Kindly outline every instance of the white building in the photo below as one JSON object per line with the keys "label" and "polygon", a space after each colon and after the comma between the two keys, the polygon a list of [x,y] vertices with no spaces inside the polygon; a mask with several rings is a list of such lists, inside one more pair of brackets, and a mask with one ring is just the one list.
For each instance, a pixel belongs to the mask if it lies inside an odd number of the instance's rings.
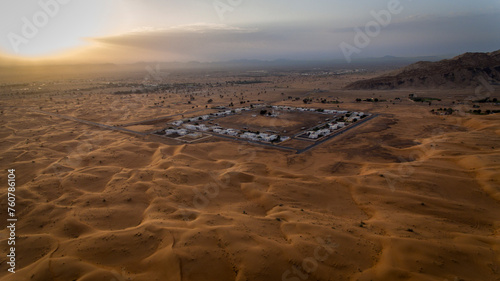
{"label": "white building", "polygon": [[329,129],[333,131],[339,129],[339,125],[337,124],[330,124]]}
{"label": "white building", "polygon": [[271,142],[277,139],[279,137],[276,135],[271,135],[264,133],[260,133],[259,136],[260,139],[267,142]]}
{"label": "white building", "polygon": [[318,132],[308,132],[309,134],[308,138],[309,137],[311,139],[318,139],[319,137],[319,136]]}
{"label": "white building", "polygon": [[184,124],[184,127],[189,130],[197,130],[197,126],[189,124]]}
{"label": "white building", "polygon": [[209,130],[209,129],[206,125],[202,124],[198,126],[197,127],[199,131],[204,131],[204,132]]}
{"label": "white building", "polygon": [[171,123],[175,126],[180,126],[184,123],[183,122],[182,120],[177,120],[179,121],[175,121]]}
{"label": "white building", "polygon": [[285,141],[290,139],[290,137],[286,136],[282,136],[280,139],[281,142]]}
{"label": "white building", "polygon": [[225,134],[232,136],[238,136],[238,131],[234,129],[226,129],[228,130],[224,130],[226,131]]}
{"label": "white building", "polygon": [[242,138],[247,139],[254,141],[258,141],[259,139],[257,134],[249,132],[246,132],[239,136]]}
{"label": "white building", "polygon": [[177,130],[173,129],[167,129],[165,132],[166,135],[169,136],[167,135],[172,135],[177,133]]}
{"label": "white building", "polygon": [[351,115],[348,119],[347,117],[347,121],[350,122],[354,122],[355,120],[357,121],[361,119],[359,116],[355,115]]}
{"label": "white building", "polygon": [[321,131],[320,129],[317,133],[321,136],[326,136],[330,134],[332,132],[328,129],[322,129]]}

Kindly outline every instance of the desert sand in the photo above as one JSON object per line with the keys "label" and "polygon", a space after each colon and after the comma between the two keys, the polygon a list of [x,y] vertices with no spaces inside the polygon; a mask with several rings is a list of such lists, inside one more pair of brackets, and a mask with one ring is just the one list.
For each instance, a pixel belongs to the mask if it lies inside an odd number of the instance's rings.
{"label": "desert sand", "polygon": [[[500,280],[500,114],[435,116],[429,110],[444,107],[456,107],[454,103],[474,94],[473,90],[452,90],[350,91],[341,89],[347,84],[363,77],[357,74],[341,76],[266,76],[268,83],[195,90],[191,93],[170,92],[118,95],[111,93],[120,89],[97,89],[95,85],[108,80],[90,82],[89,78],[26,78],[25,86],[5,86],[1,94],[0,165],[3,169],[0,196],[2,220],[6,219],[7,193],[7,169],[15,169],[17,178],[16,274],[7,273],[7,229],[0,231],[0,280],[150,281],[155,280],[390,280],[477,281]],[[302,97],[337,99],[341,104],[322,104],[316,101],[306,106],[364,111],[380,115],[376,118],[303,154],[216,138],[196,143],[181,143],[159,137],[128,134],[46,114],[51,113],[109,125],[122,125],[154,118],[205,111],[206,99],[214,98],[213,106],[236,103],[241,92],[251,102],[263,101],[272,104],[303,105]],[[141,133],[159,129],[176,116],[157,123],[127,127]],[[216,81],[219,77],[170,75],[167,79],[204,82]],[[408,100],[408,94],[416,92],[420,95],[442,98],[431,105]],[[356,97],[386,100],[382,102],[355,102]],[[188,105],[189,94],[195,94],[195,100]],[[287,99],[288,95],[302,99],[294,102]],[[239,77],[226,77],[223,81],[237,80]],[[311,93],[317,87],[325,91]],[[498,89],[491,96],[499,97]]]}

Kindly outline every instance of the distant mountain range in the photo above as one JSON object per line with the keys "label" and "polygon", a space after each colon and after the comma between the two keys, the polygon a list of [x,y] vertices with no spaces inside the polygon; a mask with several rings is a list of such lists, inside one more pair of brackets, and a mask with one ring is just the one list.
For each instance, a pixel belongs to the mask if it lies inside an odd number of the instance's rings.
{"label": "distant mountain range", "polygon": [[369,90],[379,90],[409,88],[464,88],[475,87],[480,83],[478,79],[482,77],[492,84],[498,84],[500,81],[500,50],[489,53],[466,53],[450,59],[441,60],[436,62],[422,61],[409,65],[391,73],[370,79],[358,81],[350,84],[345,87],[346,89]]}
{"label": "distant mountain range", "polygon": [[353,59],[351,63],[347,63],[344,59],[318,60],[301,60],[283,59],[269,60],[247,59],[213,62],[200,62],[196,61],[186,62],[161,62],[159,63],[145,62],[136,63],[145,65],[158,64],[163,69],[172,69],[176,68],[180,69],[195,68],[212,69],[210,68],[221,69],[267,69],[311,69],[315,68],[330,69],[351,69],[356,68],[373,69],[384,69],[388,70],[407,65],[421,60],[436,61],[447,58],[451,58],[453,56],[432,56],[410,57],[398,57],[386,56],[375,58],[363,58]]}
{"label": "distant mountain range", "polygon": [[[439,56],[401,57],[385,56],[385,57],[353,59],[352,63],[348,63],[343,59],[317,60],[304,60],[282,59],[269,60],[247,59],[213,62],[201,62],[197,61],[183,62],[162,62],[160,57],[158,61],[152,62],[139,62],[131,64],[91,63],[85,65],[90,66],[101,66],[126,68],[131,67],[158,67],[163,70],[186,69],[247,69],[252,70],[261,69],[265,70],[282,69],[293,69],[297,70],[321,68],[322,69],[346,69],[361,68],[371,70],[379,70],[381,69],[388,70],[404,66],[421,60],[432,61],[436,61],[446,58],[450,58],[453,56]],[[33,62],[0,56],[0,67],[33,66],[33,65],[41,67],[49,65],[52,66],[73,66],[82,64],[67,63],[53,60]]]}

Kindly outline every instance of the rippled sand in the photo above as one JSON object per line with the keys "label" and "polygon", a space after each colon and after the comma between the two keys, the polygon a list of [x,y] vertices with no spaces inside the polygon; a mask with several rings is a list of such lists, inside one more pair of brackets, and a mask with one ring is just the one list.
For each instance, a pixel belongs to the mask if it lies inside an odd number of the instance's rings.
{"label": "rippled sand", "polygon": [[[28,107],[4,107],[1,122],[0,163],[3,169],[16,168],[18,213],[16,275],[8,274],[5,254],[0,259],[0,280],[76,280],[80,281],[169,280],[500,280],[500,115],[456,117],[430,115],[428,106],[414,105],[409,102],[391,107],[350,103],[342,106],[379,113],[379,117],[309,152],[299,155],[284,151],[223,140],[194,144],[183,144],[107,130],[27,110],[38,103],[51,113],[55,109],[43,98],[25,98]],[[87,100],[80,98],[81,106],[71,103],[58,113],[108,124],[119,123],[128,102],[118,103],[111,112],[84,105],[110,102],[111,95],[94,95]],[[133,110],[137,120],[162,113],[138,105]],[[2,176],[3,187],[0,191],[2,210],[6,205],[6,176]],[[2,253],[6,252],[8,231],[0,232]],[[12,97],[4,97],[5,106],[13,106],[18,100]]]}

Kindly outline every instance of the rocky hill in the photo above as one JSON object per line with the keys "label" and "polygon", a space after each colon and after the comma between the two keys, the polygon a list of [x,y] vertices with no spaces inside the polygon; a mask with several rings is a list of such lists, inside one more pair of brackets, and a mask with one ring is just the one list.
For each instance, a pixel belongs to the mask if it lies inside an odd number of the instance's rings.
{"label": "rocky hill", "polygon": [[492,84],[496,84],[500,82],[500,50],[489,53],[466,53],[453,58],[436,62],[429,62],[423,61],[415,63],[391,73],[370,79],[358,81],[347,85],[345,89],[371,90],[376,89],[380,90],[406,88],[463,88],[474,87],[479,84],[478,78],[482,76]]}

